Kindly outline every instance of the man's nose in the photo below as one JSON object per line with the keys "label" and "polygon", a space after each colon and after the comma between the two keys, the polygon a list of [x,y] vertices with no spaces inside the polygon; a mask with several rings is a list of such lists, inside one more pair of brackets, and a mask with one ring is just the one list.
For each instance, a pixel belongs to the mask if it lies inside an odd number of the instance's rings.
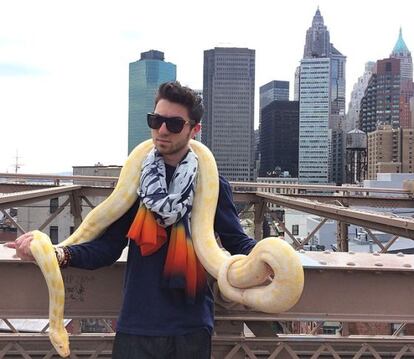
{"label": "man's nose", "polygon": [[168,130],[165,122],[164,121],[159,129],[159,133],[163,133],[167,134],[171,133]]}

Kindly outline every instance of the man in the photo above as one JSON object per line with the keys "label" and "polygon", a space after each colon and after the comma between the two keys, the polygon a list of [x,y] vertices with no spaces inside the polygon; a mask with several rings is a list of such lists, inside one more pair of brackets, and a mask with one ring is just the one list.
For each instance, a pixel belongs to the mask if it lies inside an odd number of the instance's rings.
{"label": "man", "polygon": [[[113,359],[143,358],[210,358],[214,315],[214,307],[212,291],[205,279],[205,273],[197,259],[190,272],[180,261],[180,249],[186,252],[188,248],[178,248],[186,240],[179,242],[180,227],[186,237],[190,238],[191,210],[197,164],[197,158],[190,149],[189,142],[201,129],[200,121],[203,114],[201,99],[195,92],[177,82],[169,82],[161,85],[156,96],[154,113],[148,114],[147,120],[155,147],[144,161],[138,190],[139,198],[126,214],[109,226],[105,232],[94,241],[57,250],[58,263],[63,267],[68,265],[80,268],[93,269],[112,264],[119,258],[125,246],[129,245],[124,287],[123,303],[117,325],[113,351]],[[230,186],[224,178],[220,177],[220,188],[214,226],[224,248],[232,254],[248,254],[256,242],[245,234],[241,227],[233,201]],[[17,257],[33,261],[29,246],[33,236],[28,232],[8,246],[16,249]],[[147,239],[155,233],[154,241]],[[146,225],[150,229],[142,231]]]}

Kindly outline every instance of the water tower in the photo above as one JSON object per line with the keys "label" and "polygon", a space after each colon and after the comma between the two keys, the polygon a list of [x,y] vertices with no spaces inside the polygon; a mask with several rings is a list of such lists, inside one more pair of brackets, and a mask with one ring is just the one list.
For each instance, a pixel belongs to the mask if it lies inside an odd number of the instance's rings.
{"label": "water tower", "polygon": [[366,133],[358,129],[355,129],[347,133],[346,138],[346,183],[352,184],[359,183],[365,179],[367,170],[367,137]]}

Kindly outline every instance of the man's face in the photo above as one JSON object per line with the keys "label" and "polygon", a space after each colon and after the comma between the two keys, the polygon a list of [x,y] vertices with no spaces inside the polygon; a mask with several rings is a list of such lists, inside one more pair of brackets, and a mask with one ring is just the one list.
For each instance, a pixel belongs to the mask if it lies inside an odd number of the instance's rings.
{"label": "man's face", "polygon": [[[168,130],[164,122],[159,129],[152,129],[151,132],[154,144],[158,150],[163,156],[167,164],[176,165],[180,161],[187,151],[189,147],[188,145],[191,138],[193,138],[200,129],[200,124],[196,124],[192,129],[189,123],[186,123],[180,133],[173,133]],[[171,102],[165,99],[161,99],[157,104],[154,113],[165,117],[180,117],[186,121],[190,121],[188,110],[181,104]]]}

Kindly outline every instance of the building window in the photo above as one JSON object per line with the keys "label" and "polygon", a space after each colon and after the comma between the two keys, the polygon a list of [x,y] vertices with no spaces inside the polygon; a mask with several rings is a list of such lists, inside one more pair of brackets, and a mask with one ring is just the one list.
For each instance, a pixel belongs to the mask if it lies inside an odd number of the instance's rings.
{"label": "building window", "polygon": [[50,199],[50,212],[51,214],[57,211],[59,204],[59,199],[57,198],[54,198]]}
{"label": "building window", "polygon": [[325,326],[324,324],[322,331],[323,329],[323,334],[332,335],[336,334],[338,329],[339,329],[339,327],[333,326]]}
{"label": "building window", "polygon": [[58,244],[58,226],[50,226],[50,236],[49,234],[52,244]]}
{"label": "building window", "polygon": [[299,233],[299,225],[292,225],[292,235],[298,235]]}

